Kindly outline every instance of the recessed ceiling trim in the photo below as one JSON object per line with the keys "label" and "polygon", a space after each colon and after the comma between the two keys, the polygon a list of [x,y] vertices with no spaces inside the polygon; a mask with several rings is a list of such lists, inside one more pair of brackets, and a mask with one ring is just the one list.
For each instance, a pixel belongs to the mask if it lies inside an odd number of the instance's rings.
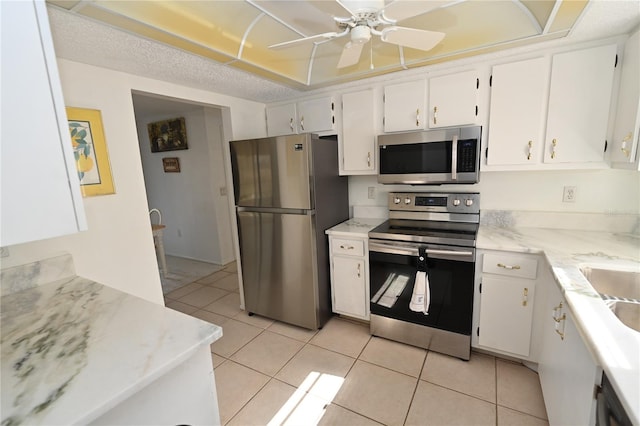
{"label": "recessed ceiling trim", "polygon": [[[525,5],[519,0],[512,0],[517,7],[528,17],[538,34],[541,34],[543,30],[538,21],[529,8]],[[547,26],[549,22],[550,21],[547,21]],[[553,12],[552,15],[550,16],[553,16]],[[545,28],[546,30],[546,25]]]}
{"label": "recessed ceiling trim", "polygon": [[263,12],[255,18],[247,28],[245,32],[241,41],[239,50],[237,56],[238,60],[242,57],[242,53],[245,45],[245,43],[249,34],[254,27],[266,14]]}
{"label": "recessed ceiling trim", "polygon": [[72,12],[77,12],[84,8],[87,5],[88,1],[89,0],[81,0],[80,2],[73,6],[70,10]]}
{"label": "recessed ceiling trim", "polygon": [[408,68],[405,63],[404,52],[404,51],[402,46],[398,46],[399,53],[400,59],[400,64],[402,68],[406,70]]}
{"label": "recessed ceiling trim", "polygon": [[308,35],[301,32],[284,21],[266,9],[261,6],[257,4],[252,0],[245,0],[246,2],[262,12],[263,13],[299,35],[305,37]]}
{"label": "recessed ceiling trim", "polygon": [[546,34],[549,32],[555,18],[562,4],[562,0],[557,0],[559,1],[556,1],[544,28],[542,34]]}
{"label": "recessed ceiling trim", "polygon": [[311,79],[313,67],[314,60],[316,52],[318,45],[318,43],[314,43],[313,46],[312,51],[310,55],[308,70],[307,79],[307,83],[306,81],[307,86],[311,86]]}

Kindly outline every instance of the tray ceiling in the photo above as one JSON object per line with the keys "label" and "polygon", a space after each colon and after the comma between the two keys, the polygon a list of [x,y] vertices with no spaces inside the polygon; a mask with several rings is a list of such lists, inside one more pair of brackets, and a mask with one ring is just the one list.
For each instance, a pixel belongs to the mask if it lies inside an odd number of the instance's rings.
{"label": "tray ceiling", "polygon": [[[371,3],[375,11],[395,2],[375,1],[285,1],[280,0],[192,1],[46,0],[49,4],[139,36],[156,41],[300,90],[306,90],[406,69],[567,36],[579,20],[587,5],[587,0],[558,1],[548,0],[513,0],[421,1],[436,7],[425,13],[398,20],[397,26],[445,33],[444,38],[431,50],[425,51],[383,42],[379,36],[374,36],[364,44],[360,60],[354,65],[342,68],[337,67],[343,48],[350,40],[350,36],[328,39],[318,39],[275,50],[268,46],[319,34],[343,31],[334,18],[350,17],[344,6],[352,11]],[[395,0],[417,10],[415,0]]]}

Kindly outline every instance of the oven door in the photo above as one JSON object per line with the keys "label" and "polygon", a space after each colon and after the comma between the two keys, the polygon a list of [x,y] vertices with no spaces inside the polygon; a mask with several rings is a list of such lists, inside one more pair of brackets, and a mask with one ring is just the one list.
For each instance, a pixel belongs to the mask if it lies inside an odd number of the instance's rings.
{"label": "oven door", "polygon": [[[370,276],[370,306],[371,314],[469,336],[471,335],[475,260],[475,248],[377,240],[369,240]],[[412,311],[409,307],[413,292],[417,270],[419,247],[426,247],[428,272],[427,277],[430,295],[430,305],[427,314]]]}

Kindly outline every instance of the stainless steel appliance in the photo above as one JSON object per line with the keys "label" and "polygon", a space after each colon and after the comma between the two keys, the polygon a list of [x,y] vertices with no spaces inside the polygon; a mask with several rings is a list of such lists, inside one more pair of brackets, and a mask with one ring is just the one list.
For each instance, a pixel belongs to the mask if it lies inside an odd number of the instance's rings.
{"label": "stainless steel appliance", "polygon": [[337,138],[304,134],[269,138],[233,141],[230,145],[238,228],[245,308],[248,312],[311,329],[322,327],[331,315],[328,250],[328,242],[324,231],[348,218],[348,195],[347,178],[338,175],[338,157]]}
{"label": "stainless steel appliance", "polygon": [[477,183],[479,179],[479,170],[482,126],[469,126],[425,131],[396,133],[378,136],[379,166],[378,182],[385,184],[433,184],[458,183],[462,184]]}
{"label": "stainless steel appliance", "polygon": [[[467,360],[470,356],[475,262],[475,244],[479,221],[479,207],[480,195],[476,193],[389,193],[389,219],[369,232],[371,334],[443,353]],[[423,272],[425,302],[424,309],[415,309],[416,295],[420,294],[419,272]]]}
{"label": "stainless steel appliance", "polygon": [[601,386],[597,388],[596,393],[597,402],[596,409],[596,426],[632,426],[631,420],[620,400],[614,388],[606,374],[603,372]]}

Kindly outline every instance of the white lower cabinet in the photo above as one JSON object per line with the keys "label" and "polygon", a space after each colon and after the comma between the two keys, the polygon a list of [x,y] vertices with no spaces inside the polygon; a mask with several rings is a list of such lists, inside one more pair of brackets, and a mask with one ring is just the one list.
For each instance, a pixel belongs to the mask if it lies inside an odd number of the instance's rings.
{"label": "white lower cabinet", "polygon": [[541,355],[539,362],[538,371],[549,421],[550,425],[594,425],[596,401],[594,397],[595,386],[600,384],[602,371],[597,365],[583,341],[574,323],[572,315],[568,308],[555,283],[550,283],[545,307],[544,330]]}
{"label": "white lower cabinet", "polygon": [[332,303],[332,312],[368,321],[370,317],[369,302],[369,272],[367,242],[367,238],[357,238],[353,237],[343,238],[329,236]]}
{"label": "white lower cabinet", "polygon": [[510,354],[523,358],[529,358],[530,352],[536,288],[538,261],[537,256],[517,255],[499,252],[488,252],[483,254],[481,279],[476,296],[480,298],[477,330],[477,347]]}

